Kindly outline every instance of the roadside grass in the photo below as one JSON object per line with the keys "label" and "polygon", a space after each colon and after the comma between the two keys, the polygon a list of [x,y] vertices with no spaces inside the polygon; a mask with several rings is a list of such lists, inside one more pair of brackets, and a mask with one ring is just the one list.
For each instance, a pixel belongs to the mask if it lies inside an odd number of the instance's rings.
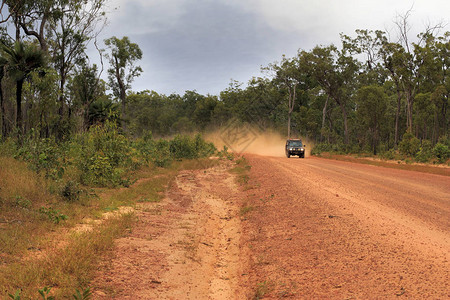
{"label": "roadside grass", "polygon": [[32,260],[19,261],[1,268],[2,276],[0,280],[0,287],[10,293],[14,293],[18,290],[21,290],[20,296],[26,299],[32,299],[36,298],[38,289],[45,287],[52,287],[52,295],[56,297],[66,298],[71,296],[78,289],[84,290],[89,284],[97,267],[97,264],[100,258],[105,256],[113,246],[115,239],[124,234],[134,223],[134,219],[133,214],[126,214],[117,217],[109,219],[89,232],[79,233],[72,233],[67,246],[61,249],[56,249],[40,259]]}
{"label": "roadside grass", "polygon": [[139,201],[158,202],[164,197],[164,193],[181,169],[205,169],[220,164],[219,160],[204,159],[176,161],[166,168],[151,166],[143,167],[130,175],[133,185],[128,188],[97,188],[89,191],[70,201],[61,196],[59,182],[49,181],[29,169],[26,163],[9,157],[0,156],[0,297],[7,297],[8,293],[15,294],[19,289],[22,299],[38,298],[38,290],[44,287],[51,287],[50,294],[61,298],[71,298],[77,288],[82,291],[88,287],[100,259],[108,254],[108,250],[113,248],[115,239],[130,231],[135,221],[133,214],[119,214],[100,222],[89,231],[79,232],[72,230],[85,219],[102,219],[104,212],[117,210],[122,206],[135,207]]}
{"label": "roadside grass", "polygon": [[255,289],[253,300],[257,300],[262,299],[269,293],[273,291],[275,287],[275,283],[271,281],[267,280],[259,283],[258,283]]}
{"label": "roadside grass", "polygon": [[247,190],[252,188],[249,184],[249,178],[250,180],[249,174],[248,174],[251,168],[247,160],[244,156],[242,156],[235,161],[235,167],[234,167],[228,171],[237,176],[237,183],[242,186],[243,186],[244,190]]}
{"label": "roadside grass", "polygon": [[420,164],[414,163],[413,165],[412,161],[407,159],[403,162],[399,160],[393,161],[388,161],[384,160],[374,159],[370,157],[365,157],[361,156],[355,157],[348,155],[333,154],[326,152],[322,152],[318,157],[337,160],[363,164],[378,166],[389,168],[406,170],[446,176],[450,176],[450,168],[445,166]]}

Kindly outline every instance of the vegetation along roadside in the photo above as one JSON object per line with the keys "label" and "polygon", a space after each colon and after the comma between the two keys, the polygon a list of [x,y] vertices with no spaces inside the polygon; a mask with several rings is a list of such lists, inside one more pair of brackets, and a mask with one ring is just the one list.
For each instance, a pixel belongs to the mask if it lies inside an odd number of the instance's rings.
{"label": "vegetation along roadside", "polygon": [[[219,162],[206,158],[217,152],[213,145],[204,141],[201,136],[176,136],[170,140],[155,140],[149,135],[137,140],[128,140],[113,123],[106,123],[63,143],[57,143],[50,139],[39,139],[31,135],[18,144],[11,139],[1,145],[0,166],[0,254],[0,289],[5,298],[9,294],[29,298],[37,297],[39,291],[58,297],[70,297],[78,292],[87,292],[92,274],[99,260],[108,256],[108,251],[114,246],[114,239],[131,231],[134,223],[133,207],[137,202],[148,201],[157,202],[164,196],[164,192],[179,170],[205,168]],[[131,208],[122,210],[122,206]]]}

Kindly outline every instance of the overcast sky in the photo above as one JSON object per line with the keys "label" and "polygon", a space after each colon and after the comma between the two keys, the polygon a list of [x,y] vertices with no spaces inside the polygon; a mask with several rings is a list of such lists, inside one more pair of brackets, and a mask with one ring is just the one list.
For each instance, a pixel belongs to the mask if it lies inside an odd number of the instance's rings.
{"label": "overcast sky", "polygon": [[138,43],[143,52],[143,58],[139,63],[144,72],[133,84],[133,91],[149,89],[167,95],[173,93],[183,94],[187,90],[195,90],[200,93],[216,95],[229,86],[231,79],[246,83],[254,76],[261,76],[260,68],[281,59],[283,54],[291,57],[295,55],[298,49],[310,50],[316,45],[339,44],[339,33],[354,35],[355,29],[376,29],[387,30],[394,34],[395,30],[393,21],[396,15],[403,14],[413,6],[410,22],[414,26],[411,30],[412,35],[418,33],[430,23],[434,24],[441,21],[449,24],[450,0],[444,0],[256,0],[109,0],[109,24],[102,32],[100,38],[128,36],[132,42]]}

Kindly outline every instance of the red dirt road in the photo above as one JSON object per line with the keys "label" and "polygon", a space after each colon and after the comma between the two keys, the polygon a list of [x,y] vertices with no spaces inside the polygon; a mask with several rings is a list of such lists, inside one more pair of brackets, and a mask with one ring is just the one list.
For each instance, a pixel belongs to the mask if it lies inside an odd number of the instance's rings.
{"label": "red dirt road", "polygon": [[283,158],[248,155],[251,166],[251,184],[258,188],[247,191],[249,204],[257,207],[243,224],[243,244],[251,247],[253,253],[249,284],[256,288],[256,292],[268,298],[291,297],[295,298],[380,299],[403,297],[417,299],[450,299],[450,177],[398,170],[359,164],[314,158]]}
{"label": "red dirt road", "polygon": [[247,158],[251,166],[249,182],[239,187],[228,170],[233,166],[228,162],[206,170],[182,171],[171,185],[165,199],[160,203],[144,203],[135,209],[139,223],[128,236],[120,239],[110,261],[105,261],[94,283],[94,299],[278,299],[282,298],[301,299],[450,299],[450,177],[310,157],[304,158],[266,157],[247,154]]}

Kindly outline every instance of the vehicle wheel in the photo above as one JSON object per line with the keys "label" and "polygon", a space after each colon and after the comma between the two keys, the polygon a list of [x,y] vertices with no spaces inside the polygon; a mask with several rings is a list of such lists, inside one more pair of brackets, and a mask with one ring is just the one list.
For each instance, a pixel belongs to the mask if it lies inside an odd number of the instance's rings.
{"label": "vehicle wheel", "polygon": [[286,154],[287,158],[290,158],[290,154],[288,154],[290,153]]}

